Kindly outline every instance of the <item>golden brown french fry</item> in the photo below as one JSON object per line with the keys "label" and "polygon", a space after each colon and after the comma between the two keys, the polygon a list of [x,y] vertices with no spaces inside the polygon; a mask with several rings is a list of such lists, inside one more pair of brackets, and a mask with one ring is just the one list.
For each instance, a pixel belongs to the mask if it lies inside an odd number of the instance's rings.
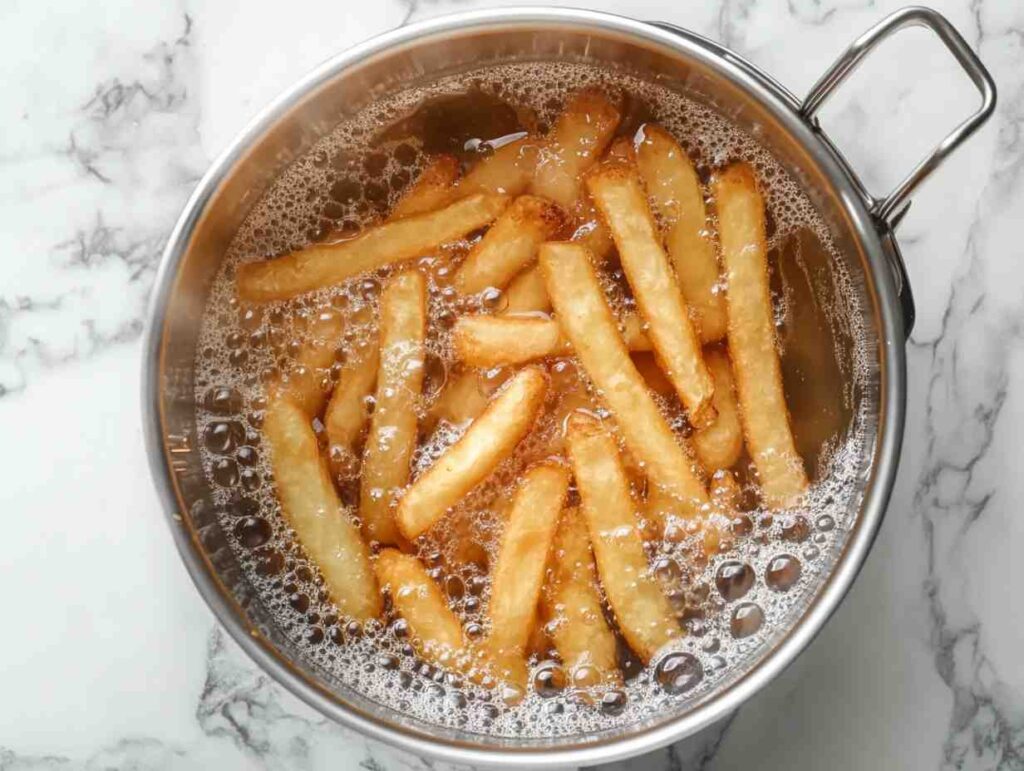
{"label": "golden brown french fry", "polygon": [[268,383],[268,394],[284,396],[300,407],[309,416],[318,416],[327,401],[330,390],[330,368],[335,360],[335,353],[342,336],[343,320],[339,315],[329,312],[320,315],[313,323],[309,335],[302,345],[290,370],[284,375]]}
{"label": "golden brown french fry", "polygon": [[402,534],[411,540],[423,533],[447,512],[449,508],[487,477],[500,462],[511,455],[517,445],[530,429],[543,403],[547,387],[547,377],[541,368],[529,367],[519,372],[489,404],[487,408],[470,426],[461,439],[416,480],[400,500],[397,511],[397,521]]}
{"label": "golden brown french fry", "polygon": [[462,671],[467,667],[470,655],[461,622],[448,605],[441,591],[417,557],[392,548],[385,548],[377,556],[374,567],[380,587],[389,593],[395,610],[409,625],[412,640],[422,658],[444,668]]}
{"label": "golden brown french fry", "polygon": [[662,222],[666,250],[675,268],[675,274],[703,343],[707,344],[724,338],[727,330],[727,320],[724,291],[718,291],[721,278],[712,226],[708,217],[699,178],[689,157],[669,133],[659,126],[648,124],[643,129],[643,136],[636,153],[637,165],[649,197]]}
{"label": "golden brown french fry", "polygon": [[242,299],[252,301],[282,300],[313,290],[337,284],[365,272],[416,257],[489,224],[506,208],[509,199],[500,195],[478,194],[454,202],[443,209],[407,217],[367,229],[355,238],[331,244],[321,244],[267,261],[244,264],[237,269],[237,290]]}
{"label": "golden brown french fry", "polygon": [[763,498],[769,506],[791,506],[807,491],[808,481],[802,460],[796,450],[790,427],[776,343],[768,274],[764,206],[752,171],[746,164],[734,164],[717,175],[713,182],[720,232],[723,262],[727,276],[728,335],[746,443],[757,469]]}
{"label": "golden brown french fry", "polygon": [[332,599],[342,613],[362,622],[380,615],[381,603],[367,546],[339,500],[306,413],[287,398],[271,398],[265,413],[263,435],[270,449],[270,458],[282,512],[305,552],[319,568]]}
{"label": "golden brown french fry", "polygon": [[707,492],[696,471],[688,450],[673,433],[632,361],[619,333],[613,316],[608,306],[586,250],[578,245],[569,243],[551,243],[541,246],[540,263],[544,271],[547,287],[564,334],[569,339],[578,358],[613,415],[631,454],[645,465],[649,477],[677,499],[685,509],[695,515],[708,500]]}
{"label": "golden brown french fry", "polygon": [[543,143],[535,170],[531,189],[533,193],[551,199],[569,212],[575,212],[581,191],[580,177],[599,157],[611,140],[620,117],[618,108],[598,91],[586,90],[575,95],[568,103]]}
{"label": "golden brown french fry", "polygon": [[638,176],[634,167],[621,164],[602,165],[587,177],[588,190],[613,235],[626,277],[632,287],[640,313],[648,324],[648,333],[661,364],[688,412],[691,424],[697,427],[707,426],[714,417],[712,378],[704,362],[699,341],[694,331],[683,296],[663,249]]}
{"label": "golden brown french fry", "polygon": [[453,188],[459,176],[459,160],[452,155],[444,154],[433,158],[424,168],[416,180],[401,196],[390,213],[390,219],[397,219],[438,209],[446,205],[453,198]]}
{"label": "golden brown french fry", "polygon": [[593,547],[601,583],[624,638],[636,654],[646,663],[667,643],[682,633],[670,605],[651,573],[640,532],[641,525],[615,441],[596,418],[577,413],[569,418],[568,446],[574,473],[581,498],[581,507]]}
{"label": "golden brown french fry", "polygon": [[525,192],[531,183],[538,157],[538,142],[533,138],[528,136],[504,145],[474,165],[466,174],[456,187],[455,196],[465,196],[483,193],[516,196]]}
{"label": "golden brown french fry", "polygon": [[551,307],[544,282],[543,276],[538,266],[534,265],[519,273],[509,284],[505,291],[506,304],[501,313],[505,315],[546,314]]}
{"label": "golden brown french fry", "polygon": [[575,508],[564,511],[557,531],[550,561],[552,578],[542,594],[542,607],[551,638],[568,674],[569,685],[578,688],[589,688],[600,685],[612,686],[622,684],[617,664],[616,640],[604,617],[600,592],[586,525]]}
{"label": "golden brown french fry", "polygon": [[524,663],[519,669],[525,671],[525,658],[545,574],[547,559],[569,483],[569,470],[555,461],[535,465],[525,473],[513,497],[492,579],[492,591],[488,609],[490,629],[486,644],[494,660],[523,659]]}
{"label": "golden brown french fry", "polygon": [[738,461],[743,451],[743,435],[732,372],[732,367],[727,353],[716,348],[707,348],[704,352],[704,358],[714,380],[714,404],[717,415],[711,424],[694,432],[692,441],[696,455],[708,473],[718,469],[728,469]]}
{"label": "golden brown french fry", "polygon": [[375,340],[351,351],[340,373],[338,382],[329,400],[324,417],[324,425],[330,447],[339,447],[349,452],[353,451],[367,423],[369,414],[368,397],[373,394],[378,374],[379,352],[377,341]]}
{"label": "golden brown french fry", "polygon": [[457,427],[463,427],[481,414],[487,406],[488,397],[480,382],[480,374],[473,370],[465,370],[451,374],[436,402],[432,405],[427,417],[428,428],[432,429],[441,419]]}
{"label": "golden brown french fry", "polygon": [[542,242],[554,238],[566,225],[567,217],[557,205],[545,199],[534,196],[524,195],[515,199],[474,247],[456,273],[453,285],[462,294],[475,294],[489,287],[504,288],[521,271],[535,261],[537,249]]}
{"label": "golden brown french fry", "polygon": [[426,282],[417,271],[407,271],[390,279],[383,290],[380,302],[380,354],[375,406],[365,447],[361,477],[360,515],[367,539],[390,545],[398,542],[398,533],[392,512],[392,507],[396,493],[408,484],[411,458],[418,436],[417,403],[421,393],[424,373],[424,341],[426,329]]}
{"label": "golden brown french fry", "polygon": [[[458,319],[453,329],[452,341],[456,357],[467,365],[483,369],[502,366],[520,364],[547,357],[571,355],[572,348],[556,320],[532,317],[498,316],[463,316]],[[630,350],[649,350],[650,344],[635,316],[627,316],[623,321],[623,339]]]}

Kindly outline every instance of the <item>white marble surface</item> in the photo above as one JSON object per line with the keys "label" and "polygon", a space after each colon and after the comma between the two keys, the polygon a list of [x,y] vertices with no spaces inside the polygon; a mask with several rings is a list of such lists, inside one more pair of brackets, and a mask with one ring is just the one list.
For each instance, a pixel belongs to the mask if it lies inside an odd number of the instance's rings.
{"label": "white marble surface", "polygon": [[[221,632],[180,566],[149,478],[138,419],[139,339],[146,296],[162,244],[189,192],[212,158],[262,105],[317,62],[357,41],[412,19],[493,3],[416,0],[261,3],[201,0],[7,3],[0,10],[0,115],[0,500],[4,517],[0,548],[0,769],[421,768],[428,765],[329,725],[266,679]],[[1024,183],[1024,4],[1017,0],[942,0],[938,3],[991,67],[1002,93],[995,119],[923,189],[900,230],[920,313],[909,351],[908,429],[899,478],[885,526],[857,584],[826,630],[786,674],[701,745],[670,749],[633,761],[632,768],[1024,769],[1024,559],[1024,484],[1017,442],[1024,424]],[[894,181],[920,152],[973,105],[971,92],[939,47],[923,34],[909,33],[881,53],[828,113],[827,125],[876,190]],[[898,5],[896,0],[720,0],[704,2],[592,0],[591,7],[677,23],[729,44],[800,94],[851,38]]]}

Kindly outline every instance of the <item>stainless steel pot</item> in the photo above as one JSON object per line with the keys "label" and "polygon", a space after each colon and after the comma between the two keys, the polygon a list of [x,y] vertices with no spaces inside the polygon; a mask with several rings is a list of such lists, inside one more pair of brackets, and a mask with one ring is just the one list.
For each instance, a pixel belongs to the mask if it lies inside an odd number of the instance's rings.
{"label": "stainless steel pot", "polygon": [[[894,480],[903,428],[905,401],[904,341],[914,321],[914,306],[893,229],[905,211],[913,191],[939,163],[993,113],[996,90],[989,74],[958,33],[937,12],[909,7],[890,16],[857,40],[822,77],[803,101],[731,51],[680,28],[580,10],[521,8],[458,14],[389,32],[329,60],[281,96],[242,132],[197,186],[166,246],[152,298],[143,377],[143,416],[152,471],[182,557],[199,591],[235,640],[267,672],[309,704],[340,723],[415,753],[476,765],[585,765],[639,754],[680,739],[730,714],[774,677],[810,642],[845,595],[865,558],[881,520]],[[495,739],[417,723],[338,684],[329,684],[300,655],[263,609],[237,563],[209,505],[196,441],[193,359],[204,302],[221,257],[242,218],[280,171],[340,121],[378,96],[419,81],[489,63],[568,58],[621,65],[685,92],[754,134],[804,187],[829,227],[865,308],[864,326],[877,357],[860,399],[869,400],[873,438],[864,463],[859,513],[833,569],[800,618],[755,665],[683,714],[665,714],[614,733],[549,739]],[[961,125],[889,195],[878,199],[869,193],[818,126],[815,115],[837,86],[883,38],[912,24],[927,27],[939,37],[979,89],[982,107]]]}

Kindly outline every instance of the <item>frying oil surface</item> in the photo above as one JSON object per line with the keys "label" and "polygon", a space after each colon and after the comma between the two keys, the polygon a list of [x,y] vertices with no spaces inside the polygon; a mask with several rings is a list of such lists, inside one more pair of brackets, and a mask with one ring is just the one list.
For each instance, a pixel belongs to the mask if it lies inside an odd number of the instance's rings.
{"label": "frying oil surface", "polygon": [[[428,723],[501,736],[544,737],[605,730],[684,709],[717,686],[746,672],[802,610],[833,563],[855,517],[868,436],[854,389],[867,377],[867,355],[854,291],[810,202],[765,151],[712,112],[660,86],[585,65],[530,63],[482,70],[380,102],[335,130],[281,176],[239,229],[209,298],[196,361],[197,421],[204,463],[222,526],[263,603],[302,653],[338,683]],[[339,313],[345,322],[333,372],[375,333],[378,296],[388,269],[289,302],[242,308],[234,297],[234,266],[350,232],[381,217],[434,151],[454,152],[467,161],[487,150],[486,140],[547,128],[570,94],[589,85],[628,95],[620,133],[633,133],[645,120],[656,120],[674,134],[693,157],[702,176],[728,161],[744,158],[757,169],[769,211],[772,272],[786,387],[797,443],[815,483],[802,510],[771,515],[759,510],[745,459],[738,470],[750,514],[734,522],[736,545],[708,561],[696,557],[693,543],[656,545],[649,556],[653,570],[688,633],[646,669],[620,641],[620,662],[626,682],[594,706],[563,689],[564,675],[543,644],[534,656],[531,692],[518,706],[506,707],[499,696],[416,659],[405,622],[391,618],[360,627],[337,617],[314,567],[304,558],[279,510],[260,429],[267,380],[288,376],[292,361],[318,314]],[[553,384],[544,416],[516,453],[418,545],[420,556],[462,620],[468,639],[483,637],[489,591],[487,564],[495,562],[502,507],[526,463],[549,455],[563,436],[557,407],[582,379],[572,358],[547,363]],[[497,291],[467,300],[451,288],[452,265],[472,246],[472,239],[421,258],[419,266],[429,278],[428,354],[420,417],[421,443],[412,460],[414,478],[465,432],[466,422],[432,409],[438,393],[460,372],[450,351],[449,329],[461,313],[500,310],[504,299]],[[344,504],[356,509],[359,496],[358,463],[326,446]],[[477,373],[475,397],[489,397],[512,372],[500,369]],[[632,301],[613,267],[604,280],[618,311],[630,308]],[[678,404],[662,403],[675,429],[686,425]]]}

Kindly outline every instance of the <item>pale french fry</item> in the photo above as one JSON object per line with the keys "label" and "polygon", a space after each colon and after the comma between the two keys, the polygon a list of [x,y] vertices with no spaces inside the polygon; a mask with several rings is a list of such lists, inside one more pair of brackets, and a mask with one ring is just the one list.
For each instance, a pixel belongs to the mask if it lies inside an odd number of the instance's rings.
{"label": "pale french fry", "polygon": [[504,288],[521,271],[535,261],[537,249],[542,242],[554,238],[566,225],[567,217],[557,205],[540,197],[524,195],[515,199],[474,247],[456,273],[453,284],[462,294],[475,294],[489,287]]}
{"label": "pale french fry", "polygon": [[488,398],[481,385],[479,374],[472,370],[464,370],[450,376],[436,402],[432,405],[427,417],[427,428],[432,429],[441,419],[457,427],[463,427],[481,414],[487,406]]}
{"label": "pale french fry", "polygon": [[505,290],[506,305],[501,313],[505,315],[546,314],[551,307],[544,282],[543,276],[538,266],[534,265],[521,272],[513,279]]}
{"label": "pale french fry", "polygon": [[361,622],[378,616],[381,610],[381,602],[368,550],[349,514],[341,505],[312,429],[308,415],[288,398],[271,398],[266,410],[262,431],[270,450],[271,462],[282,512],[305,552],[319,568],[333,602],[343,614]]}
{"label": "pale french fry", "polygon": [[704,358],[714,380],[714,404],[717,418],[709,425],[694,432],[691,440],[697,457],[708,474],[716,469],[728,469],[738,461],[743,451],[743,433],[729,356],[722,350],[707,348],[704,352]]}
{"label": "pale french fry", "polygon": [[688,450],[674,434],[658,408],[631,359],[606,301],[586,249],[571,243],[542,245],[540,259],[547,286],[563,332],[570,341],[579,360],[615,418],[630,453],[645,465],[649,477],[677,499],[693,515],[708,499],[706,490],[696,471]]}
{"label": "pale french fry", "polygon": [[715,243],[698,176],[688,156],[670,134],[659,126],[647,124],[643,130],[643,136],[636,153],[636,162],[650,200],[661,219],[666,250],[675,268],[675,273],[703,344],[714,342],[726,337],[727,321],[724,291],[716,291],[721,279]]}
{"label": "pale french fry", "polygon": [[442,208],[452,199],[454,186],[459,176],[459,160],[453,156],[445,154],[433,158],[425,167],[417,179],[402,195],[396,203],[390,214],[390,219],[397,219]]}
{"label": "pale french fry", "polygon": [[352,351],[343,367],[337,384],[329,400],[324,417],[324,425],[330,446],[352,452],[367,424],[369,412],[368,397],[373,394],[378,374],[379,352],[377,342],[373,341]]}
{"label": "pale french fry", "polygon": [[408,623],[414,645],[420,657],[443,668],[459,672],[480,684],[490,687],[500,682],[510,687],[502,695],[507,703],[514,703],[524,695],[528,673],[523,659],[512,659],[507,662],[497,662],[483,650],[468,644],[460,620],[447,604],[439,588],[429,575],[417,557],[389,548],[381,551],[375,562],[377,577],[382,588],[390,594],[395,611]]}
{"label": "pale french fry", "polygon": [[542,594],[542,607],[552,641],[567,671],[569,685],[578,688],[589,688],[600,685],[612,686],[622,684],[617,664],[616,640],[604,617],[600,592],[586,525],[576,509],[568,509],[563,512],[552,549],[550,562],[552,577]]}
{"label": "pale french fry", "polygon": [[[556,320],[532,317],[496,316],[463,316],[458,319],[453,329],[452,340],[456,357],[467,365],[483,369],[524,363],[546,357],[572,355],[572,348]],[[635,316],[627,316],[623,321],[623,339],[630,350],[649,350],[650,344]]]}
{"label": "pale french fry", "polygon": [[746,443],[757,469],[763,498],[769,506],[791,506],[807,491],[808,481],[802,460],[795,448],[784,395],[769,286],[764,207],[752,170],[746,164],[734,164],[717,175],[713,183],[720,233],[723,262],[727,277],[728,337]]}
{"label": "pale french fry", "polygon": [[488,610],[491,628],[485,645],[496,660],[525,659],[545,574],[547,559],[569,483],[569,470],[555,461],[536,465],[525,473],[514,495],[503,533],[492,580],[492,590]]}
{"label": "pale french fry", "polygon": [[337,243],[316,245],[272,260],[244,264],[237,269],[237,290],[242,299],[252,301],[282,300],[313,290],[341,283],[350,278],[386,265],[411,259],[487,225],[500,215],[508,203],[508,198],[500,195],[478,194],[456,201],[443,209],[407,217],[367,229],[355,238]]}
{"label": "pale french fry", "polygon": [[287,373],[268,384],[268,394],[286,397],[301,408],[309,416],[319,415],[328,399],[330,380],[330,368],[335,360],[335,353],[342,337],[343,321],[339,315],[325,312],[314,321],[308,337],[302,345],[291,368]]}
{"label": "pale french fry", "polygon": [[455,196],[465,196],[482,193],[516,196],[525,192],[531,183],[538,157],[538,142],[531,137],[527,136],[504,145],[474,165],[465,175],[455,189]]}
{"label": "pale french fry", "polygon": [[417,271],[409,271],[391,278],[382,291],[380,303],[380,357],[376,391],[376,400],[365,447],[361,476],[360,515],[367,538],[385,544],[398,543],[398,533],[392,512],[395,495],[409,480],[411,458],[418,436],[417,403],[421,393],[424,373],[424,341],[426,329],[426,282]]}
{"label": "pale french fry", "polygon": [[571,350],[556,321],[544,318],[488,316],[465,316],[458,318],[451,334],[456,357],[466,365],[479,368],[488,368],[522,363],[554,355],[570,355]]}
{"label": "pale french fry", "polygon": [[389,593],[395,610],[408,624],[413,642],[422,658],[446,669],[464,670],[470,657],[467,642],[460,620],[448,605],[441,591],[417,557],[386,547],[377,556],[374,567],[380,587]]}
{"label": "pale french fry", "polygon": [[594,552],[601,583],[620,630],[632,650],[647,664],[666,643],[682,633],[670,605],[653,576],[645,553],[640,531],[641,525],[615,441],[596,418],[577,413],[569,418],[568,446],[574,473],[581,498],[581,507]]}
{"label": "pale french fry", "polygon": [[599,157],[611,140],[620,117],[619,110],[600,92],[588,90],[579,93],[570,100],[545,140],[539,155],[531,188],[532,193],[551,199],[569,212],[575,212],[581,191],[580,177]]}
{"label": "pale french fry", "polygon": [[704,362],[699,341],[694,331],[683,296],[661,244],[635,167],[621,164],[604,165],[586,177],[588,190],[613,235],[626,277],[632,287],[640,313],[648,324],[648,333],[659,360],[695,427],[707,426],[714,417],[712,378]]}
{"label": "pale french fry", "polygon": [[510,455],[532,425],[543,403],[547,387],[547,378],[542,369],[531,367],[520,371],[490,403],[487,408],[470,426],[461,439],[416,480],[400,500],[397,511],[398,525],[403,535],[411,540],[423,533],[447,512],[454,504],[488,476],[499,463]]}

